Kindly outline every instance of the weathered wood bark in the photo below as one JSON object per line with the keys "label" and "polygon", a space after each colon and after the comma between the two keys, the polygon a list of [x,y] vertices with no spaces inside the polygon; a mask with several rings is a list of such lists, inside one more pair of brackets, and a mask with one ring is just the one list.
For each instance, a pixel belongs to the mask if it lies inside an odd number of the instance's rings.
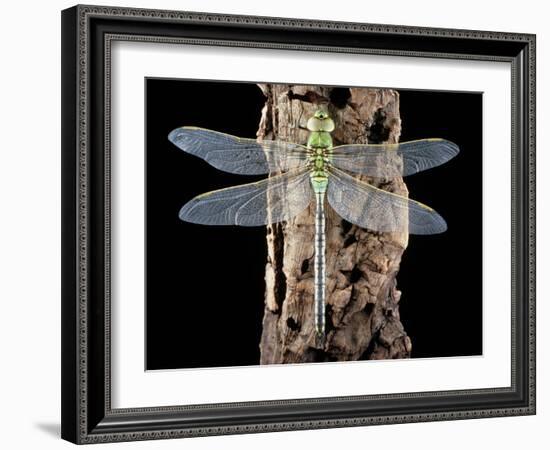
{"label": "weathered wood bark", "polygon": [[[331,208],[327,206],[327,336],[324,343],[316,342],[314,328],[313,283],[314,201],[311,206],[290,222],[275,224],[267,228],[268,258],[266,268],[266,288],[263,332],[260,344],[261,364],[273,364],[324,361],[345,361],[363,359],[405,358],[410,356],[411,343],[400,320],[398,305],[401,293],[396,289],[396,279],[402,255],[409,239],[406,233],[377,233],[365,230],[342,220]],[[394,90],[357,88],[351,89],[311,86],[260,84],[266,98],[258,133],[260,139],[276,139],[305,143],[308,135],[305,125],[307,120],[320,105],[325,105],[337,125],[333,134],[334,144],[398,142],[401,128],[398,93]],[[403,195],[409,195],[402,179],[383,180],[364,178],[377,187]]]}

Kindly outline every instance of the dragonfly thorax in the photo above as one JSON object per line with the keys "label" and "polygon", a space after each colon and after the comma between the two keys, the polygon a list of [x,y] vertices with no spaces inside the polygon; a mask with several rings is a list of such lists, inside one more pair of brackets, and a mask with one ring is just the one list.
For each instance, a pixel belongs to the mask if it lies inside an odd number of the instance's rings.
{"label": "dragonfly thorax", "polygon": [[311,149],[315,149],[319,148],[323,149],[332,148],[332,140],[330,132],[322,131],[311,131],[308,138],[307,147]]}
{"label": "dragonfly thorax", "polygon": [[307,127],[310,132],[308,139],[307,146],[309,150],[309,166],[311,170],[310,177],[312,187],[315,193],[320,194],[325,194],[328,184],[328,176],[327,165],[330,161],[330,157],[332,149],[332,140],[331,133],[334,129],[334,123],[327,113],[319,109],[308,121]]}
{"label": "dragonfly thorax", "polygon": [[[330,141],[327,146],[320,146],[314,147],[310,146],[310,142],[308,142],[308,149],[310,150],[309,157],[309,167],[311,171],[310,176],[313,189],[315,193],[323,193],[327,191],[329,173],[328,175],[327,165],[330,161],[330,158],[332,146]],[[316,132],[312,132],[311,135],[315,135]],[[328,133],[330,138],[330,134]]]}

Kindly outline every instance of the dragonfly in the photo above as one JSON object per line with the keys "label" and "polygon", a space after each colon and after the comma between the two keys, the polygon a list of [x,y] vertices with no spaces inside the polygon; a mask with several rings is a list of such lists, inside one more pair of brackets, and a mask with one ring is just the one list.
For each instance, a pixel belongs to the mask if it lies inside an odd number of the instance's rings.
{"label": "dragonfly", "polygon": [[327,110],[319,109],[307,120],[308,139],[306,145],[278,140],[255,140],[197,127],[187,126],[176,128],[169,133],[168,139],[183,151],[201,158],[217,169],[230,173],[244,175],[269,174],[267,178],[256,182],[229,187],[201,194],[188,201],[179,211],[179,219],[195,224],[214,225],[262,226],[291,220],[315,202],[315,224],[313,265],[314,279],[314,328],[318,337],[325,337],[326,291],[325,200],[340,217],[357,226],[377,232],[405,232],[425,235],[441,233],[447,230],[447,223],[434,209],[410,198],[386,191],[360,179],[362,175],[370,177],[389,179],[411,175],[444,164],[459,153],[458,145],[450,141],[438,138],[423,139],[393,144],[349,144],[334,146],[331,134],[336,127]]}

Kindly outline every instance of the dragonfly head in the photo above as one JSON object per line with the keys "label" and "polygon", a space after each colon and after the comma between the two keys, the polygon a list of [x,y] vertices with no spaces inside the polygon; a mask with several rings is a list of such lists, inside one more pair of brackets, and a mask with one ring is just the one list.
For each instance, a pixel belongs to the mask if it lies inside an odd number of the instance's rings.
{"label": "dragonfly head", "polygon": [[320,131],[328,132],[332,132],[335,127],[333,120],[329,116],[327,112],[323,110],[317,110],[312,117],[308,120],[307,125],[307,130],[314,132],[322,132]]}

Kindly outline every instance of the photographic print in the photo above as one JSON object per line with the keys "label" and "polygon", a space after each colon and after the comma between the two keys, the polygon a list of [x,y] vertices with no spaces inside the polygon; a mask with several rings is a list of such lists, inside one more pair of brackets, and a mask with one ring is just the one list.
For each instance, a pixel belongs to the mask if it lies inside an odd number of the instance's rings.
{"label": "photographic print", "polygon": [[145,79],[146,99],[146,370],[357,361],[410,358],[433,358],[482,355],[482,92],[425,91],[394,88],[323,86],[149,78]]}
{"label": "photographic print", "polygon": [[535,414],[535,35],[518,33],[78,5],[62,12],[62,438],[78,444],[419,422]]}

